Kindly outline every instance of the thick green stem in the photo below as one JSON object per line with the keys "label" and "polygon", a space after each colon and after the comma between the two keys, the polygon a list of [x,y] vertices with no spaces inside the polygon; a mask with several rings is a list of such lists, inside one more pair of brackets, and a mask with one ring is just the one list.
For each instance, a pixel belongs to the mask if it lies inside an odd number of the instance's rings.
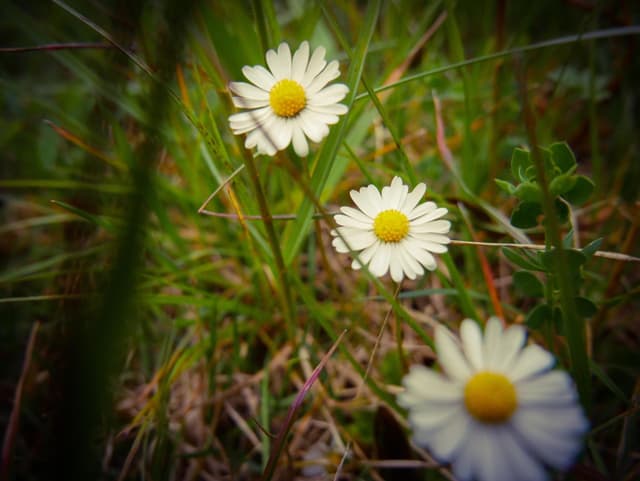
{"label": "thick green stem", "polygon": [[582,403],[587,410],[589,409],[591,392],[589,361],[587,352],[585,323],[578,314],[569,273],[566,253],[563,247],[559,223],[555,212],[554,199],[549,190],[543,159],[537,145],[537,139],[534,116],[529,105],[527,94],[524,67],[520,65],[519,74],[519,86],[522,104],[523,115],[531,149],[531,155],[536,171],[537,178],[542,192],[542,198],[544,217],[545,236],[553,248],[553,273],[557,281],[563,314],[564,330],[568,345],[572,372],[576,382]]}

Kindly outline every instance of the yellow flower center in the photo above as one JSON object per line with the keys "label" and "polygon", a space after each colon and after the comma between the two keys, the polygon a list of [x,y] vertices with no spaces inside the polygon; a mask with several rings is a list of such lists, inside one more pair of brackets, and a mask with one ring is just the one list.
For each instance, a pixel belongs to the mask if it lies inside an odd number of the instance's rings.
{"label": "yellow flower center", "polygon": [[409,221],[406,215],[395,209],[389,209],[381,212],[374,218],[374,232],[377,237],[384,242],[393,243],[401,241],[409,233]]}
{"label": "yellow flower center", "polygon": [[514,385],[508,378],[501,374],[484,371],[476,374],[467,382],[464,392],[464,397],[465,405],[469,413],[477,420],[486,423],[493,424],[505,422],[509,419],[517,407],[517,397]]}
{"label": "yellow flower center", "polygon": [[282,79],[273,86],[270,91],[270,104],[274,112],[281,117],[292,117],[298,114],[306,105],[306,98],[304,89],[298,82],[288,79]]}

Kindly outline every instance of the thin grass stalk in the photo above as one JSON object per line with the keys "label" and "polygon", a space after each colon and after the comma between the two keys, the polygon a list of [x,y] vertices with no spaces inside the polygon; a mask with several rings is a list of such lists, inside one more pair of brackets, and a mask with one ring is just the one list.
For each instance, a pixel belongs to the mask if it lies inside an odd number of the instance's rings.
{"label": "thin grass stalk", "polygon": [[400,160],[402,168],[407,175],[411,184],[415,185],[417,181],[416,175],[403,146],[400,138],[397,134],[391,120],[377,95],[373,91],[373,90],[365,80],[363,76],[360,81],[369,94],[372,101],[382,119],[384,124],[391,136],[395,144]]}
{"label": "thin grass stalk", "polygon": [[451,282],[456,289],[458,293],[462,311],[466,317],[473,319],[478,322],[480,318],[477,313],[472,302],[461,275],[449,252],[448,252],[441,255],[449,273]]}
{"label": "thin grass stalk", "polygon": [[[577,42],[622,36],[640,35],[640,26],[634,25],[632,26],[599,30],[588,32],[584,34],[566,36],[553,39],[502,51],[451,64],[416,74],[405,77],[401,80],[378,87],[373,90],[376,94],[416,80],[423,79],[438,74],[465,67],[474,64],[523,53],[549,47],[564,45]],[[356,96],[355,101],[358,101],[369,98],[368,91]]]}
{"label": "thin grass stalk", "polygon": [[590,410],[591,400],[591,386],[589,362],[587,351],[585,323],[578,314],[571,283],[565,250],[563,246],[559,225],[554,206],[554,199],[550,192],[543,160],[538,147],[535,119],[529,103],[526,87],[526,74],[524,70],[524,66],[520,65],[518,69],[518,85],[520,92],[524,122],[531,149],[531,155],[536,171],[537,178],[541,189],[544,217],[545,236],[549,241],[555,253],[553,257],[554,269],[554,275],[557,279],[561,303],[563,308],[565,335],[568,344],[571,363],[571,369],[577,385],[581,400],[586,410]]}
{"label": "thin grass stalk", "polygon": [[[597,189],[602,189],[602,160],[600,154],[598,130],[597,102],[596,97],[596,87],[597,73],[595,40],[591,39],[588,43],[589,53],[589,100],[588,104],[589,114],[589,133],[591,160],[593,167],[593,179]],[[597,25],[599,9],[602,2],[596,2],[595,10],[593,14],[593,21],[595,27]]]}
{"label": "thin grass stalk", "polygon": [[[468,68],[461,67],[464,101],[464,135],[462,145],[462,164],[461,172],[466,184],[470,186],[473,192],[476,192],[479,184],[478,180],[483,176],[479,171],[477,159],[473,156],[473,136],[471,126],[473,114],[472,115],[471,99],[473,96],[472,87],[473,83],[471,80]],[[458,62],[465,62],[465,57],[464,50],[460,33],[454,11],[455,9],[455,4],[454,0],[447,0],[446,4],[448,16],[445,24],[451,49],[454,59]]]}
{"label": "thin grass stalk", "polygon": [[278,277],[280,281],[283,310],[289,338],[293,342],[295,338],[295,327],[293,323],[293,317],[294,309],[292,296],[286,268],[281,248],[279,239],[274,227],[273,220],[267,200],[263,191],[253,157],[246,154],[243,158],[255,190],[257,200],[263,223],[267,232],[267,239],[274,257]]}

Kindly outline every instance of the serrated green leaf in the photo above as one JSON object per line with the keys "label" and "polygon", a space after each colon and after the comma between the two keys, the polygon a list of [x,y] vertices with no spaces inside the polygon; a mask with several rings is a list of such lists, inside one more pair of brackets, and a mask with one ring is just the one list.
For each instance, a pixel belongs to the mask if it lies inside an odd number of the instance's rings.
{"label": "serrated green leaf", "polygon": [[588,260],[591,256],[592,257],[602,244],[603,238],[598,238],[593,241],[583,248],[582,249],[581,251],[586,257]]}
{"label": "serrated green leaf", "polygon": [[494,179],[495,182],[500,189],[506,193],[510,195],[513,195],[516,189],[516,187],[512,184],[510,182],[499,179]]}
{"label": "serrated green leaf", "polygon": [[531,202],[540,203],[541,199],[541,192],[540,188],[537,183],[531,182],[523,182],[515,188],[514,195],[524,202]]}
{"label": "serrated green leaf", "polygon": [[532,165],[530,157],[530,152],[526,150],[518,148],[515,148],[512,154],[511,163],[511,171],[514,178],[515,179],[520,182],[528,180],[523,175],[527,168]]}
{"label": "serrated green leaf", "polygon": [[590,300],[584,297],[578,296],[575,299],[576,307],[578,312],[581,317],[587,318],[591,317],[596,314],[598,310],[596,305]]}
{"label": "serrated green leaf", "polygon": [[578,177],[574,175],[571,170],[570,172],[564,173],[552,179],[549,185],[550,193],[554,196],[558,196],[566,193],[572,189],[575,185],[577,181]]}
{"label": "serrated green leaf", "polygon": [[523,228],[528,228],[538,226],[538,216],[542,214],[542,209],[539,203],[533,202],[522,202],[517,205],[512,214],[511,219],[511,224],[516,227]]}
{"label": "serrated green leaf", "polygon": [[548,148],[551,152],[554,163],[560,170],[560,172],[565,173],[572,169],[575,169],[576,165],[576,160],[574,155],[569,145],[565,142],[558,142],[553,144]]}
{"label": "serrated green leaf", "polygon": [[525,294],[531,297],[544,297],[544,287],[541,281],[533,274],[529,271],[516,271],[513,276],[513,282],[516,288]]}
{"label": "serrated green leaf", "polygon": [[550,307],[546,304],[540,304],[532,309],[527,315],[525,319],[525,322],[528,327],[534,329],[539,329],[546,322],[552,319],[552,311]]}
{"label": "serrated green leaf", "polygon": [[573,205],[581,205],[589,198],[593,191],[595,186],[592,180],[585,176],[580,175],[576,177],[576,181],[573,187],[569,191],[562,195],[563,198]]}
{"label": "serrated green leaf", "polygon": [[514,264],[524,269],[537,271],[544,272],[545,270],[543,266],[536,260],[531,257],[522,254],[511,248],[503,247],[502,251],[506,258]]}

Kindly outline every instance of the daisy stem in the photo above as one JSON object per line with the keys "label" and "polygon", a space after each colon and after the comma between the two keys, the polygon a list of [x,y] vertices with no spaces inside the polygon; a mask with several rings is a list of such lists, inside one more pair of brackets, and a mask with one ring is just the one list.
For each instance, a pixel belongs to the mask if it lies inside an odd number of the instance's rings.
{"label": "daisy stem", "polygon": [[273,253],[278,276],[280,280],[283,309],[289,339],[293,342],[295,339],[295,331],[293,323],[293,303],[285,265],[278,237],[274,229],[273,218],[270,212],[252,155],[245,155],[244,160],[247,170],[253,183],[260,212],[267,234],[269,244]]}
{"label": "daisy stem", "polygon": [[590,372],[587,351],[585,323],[578,314],[575,300],[574,289],[570,280],[566,253],[563,246],[558,219],[555,212],[554,199],[549,188],[543,159],[538,148],[535,119],[528,100],[526,85],[526,75],[525,66],[520,63],[517,73],[524,121],[531,149],[531,157],[535,166],[538,183],[541,188],[546,242],[553,248],[553,274],[557,281],[561,306],[563,315],[564,331],[568,346],[572,372],[576,382],[582,403],[588,412],[590,406]]}
{"label": "daisy stem", "polygon": [[[403,343],[403,336],[402,325],[400,317],[396,315],[395,318],[395,333],[396,341],[398,352],[398,359],[404,373],[408,372],[408,364],[402,347]],[[401,283],[398,283],[394,292],[393,297],[396,301],[401,288]],[[390,313],[393,309],[390,306]]]}

